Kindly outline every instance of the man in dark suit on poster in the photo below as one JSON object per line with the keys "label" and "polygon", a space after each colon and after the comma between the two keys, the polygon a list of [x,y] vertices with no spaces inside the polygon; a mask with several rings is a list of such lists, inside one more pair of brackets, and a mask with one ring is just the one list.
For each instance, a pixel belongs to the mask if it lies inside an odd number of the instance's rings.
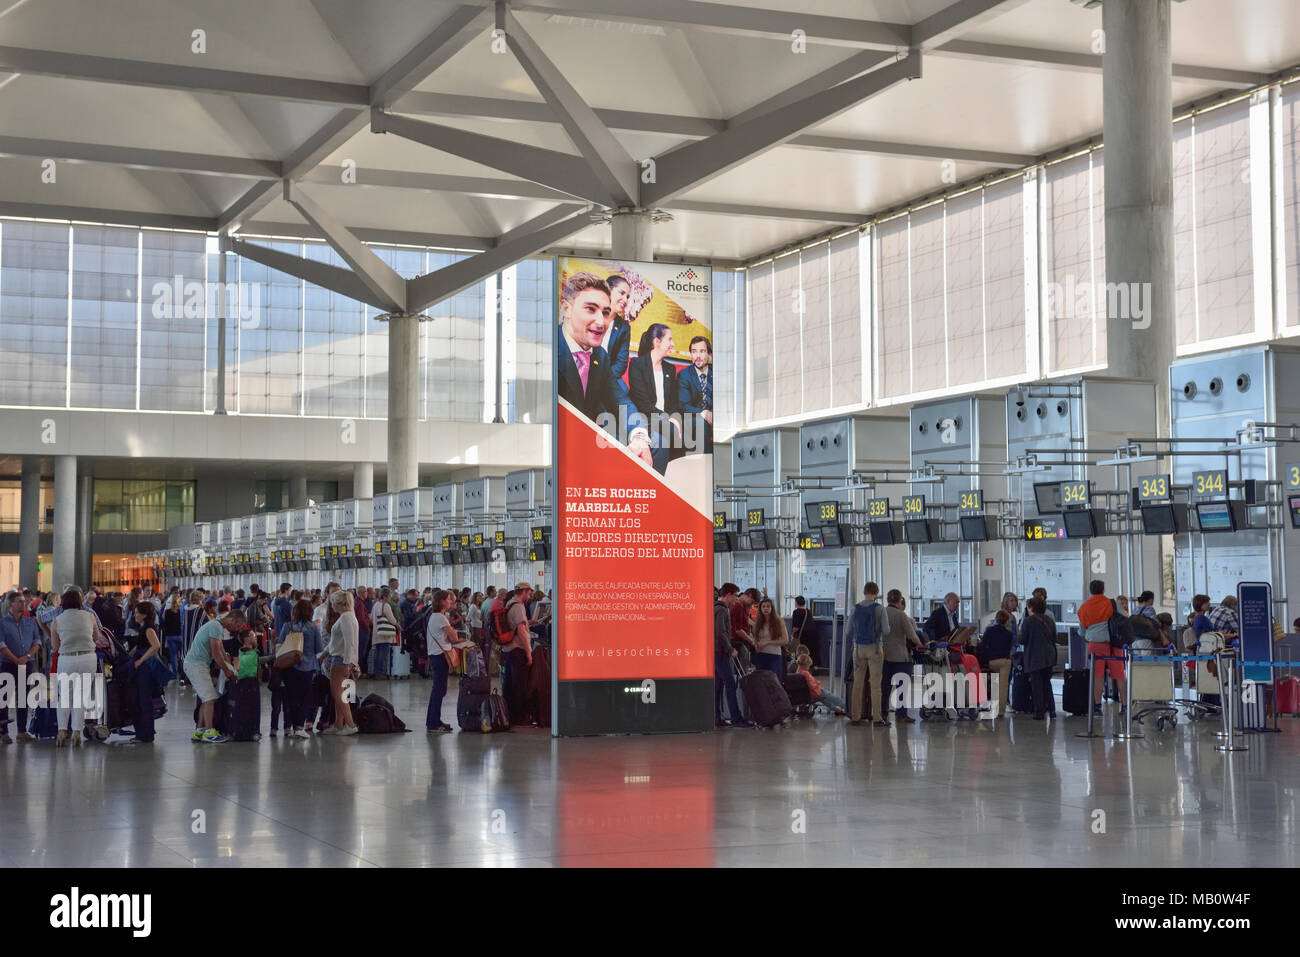
{"label": "man in dark suit on poster", "polygon": [[705,336],[695,336],[690,342],[689,349],[692,365],[678,374],[678,401],[681,411],[697,417],[697,437],[702,431],[704,442],[703,452],[712,452],[713,415],[713,379],[711,343]]}
{"label": "man in dark suit on poster", "polygon": [[588,419],[609,429],[601,420],[601,416],[612,416],[619,423],[612,433],[636,457],[653,468],[651,445],[646,421],[629,398],[626,386],[614,372],[608,354],[601,345],[611,314],[611,299],[608,284],[589,271],[572,274],[564,284],[561,297],[561,325],[555,351],[558,368],[559,395]]}

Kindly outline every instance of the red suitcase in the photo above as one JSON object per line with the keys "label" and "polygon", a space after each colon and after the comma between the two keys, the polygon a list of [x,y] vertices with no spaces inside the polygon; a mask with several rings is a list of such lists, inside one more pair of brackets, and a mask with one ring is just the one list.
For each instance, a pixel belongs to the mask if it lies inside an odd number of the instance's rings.
{"label": "red suitcase", "polygon": [[1277,685],[1277,710],[1279,714],[1295,714],[1300,713],[1300,680],[1293,676],[1278,678]]}

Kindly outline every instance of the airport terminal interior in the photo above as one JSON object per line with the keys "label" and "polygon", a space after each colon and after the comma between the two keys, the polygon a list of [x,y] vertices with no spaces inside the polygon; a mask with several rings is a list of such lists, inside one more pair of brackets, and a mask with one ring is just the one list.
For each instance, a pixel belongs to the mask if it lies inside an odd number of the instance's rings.
{"label": "airport terminal interior", "polygon": [[[0,0],[0,806],[0,865],[103,868],[449,866],[1294,867],[1300,856],[1300,360],[1300,5],[1292,0],[441,0],[116,0]],[[92,698],[66,708],[48,693],[78,673]]]}

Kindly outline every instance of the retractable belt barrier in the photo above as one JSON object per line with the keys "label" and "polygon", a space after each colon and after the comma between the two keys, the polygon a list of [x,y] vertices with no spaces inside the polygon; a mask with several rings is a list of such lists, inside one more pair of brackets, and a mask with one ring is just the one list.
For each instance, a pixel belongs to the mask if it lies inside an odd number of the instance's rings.
{"label": "retractable belt barrier", "polygon": [[1134,655],[1129,650],[1123,655],[1096,655],[1090,652],[1087,656],[1089,677],[1088,718],[1087,731],[1075,733],[1078,738],[1096,738],[1104,736],[1094,731],[1094,706],[1096,682],[1096,661],[1122,661],[1125,665],[1125,729],[1114,733],[1116,740],[1127,740],[1144,737],[1142,733],[1133,731],[1132,684],[1132,666],[1134,662],[1166,663],[1212,661],[1217,663],[1220,676],[1221,698],[1220,715],[1223,728],[1215,734],[1224,742],[1216,746],[1216,750],[1223,752],[1247,750],[1247,746],[1234,740],[1238,735],[1233,725],[1232,704],[1236,692],[1235,677],[1237,667],[1257,666],[1273,668],[1293,666],[1300,663],[1294,661],[1276,662],[1261,662],[1240,660],[1230,649],[1210,655]]}

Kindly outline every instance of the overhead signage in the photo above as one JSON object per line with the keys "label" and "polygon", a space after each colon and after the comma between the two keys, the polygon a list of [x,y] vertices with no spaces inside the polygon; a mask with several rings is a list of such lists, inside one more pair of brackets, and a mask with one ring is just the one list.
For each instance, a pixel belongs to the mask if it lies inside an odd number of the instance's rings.
{"label": "overhead signage", "polygon": [[967,513],[978,512],[983,511],[983,505],[982,492],[977,489],[972,490],[964,490],[959,493],[959,511]]}
{"label": "overhead signage", "polygon": [[1223,470],[1207,470],[1194,472],[1192,476],[1192,493],[1198,497],[1219,498],[1227,498],[1227,473]]}
{"label": "overhead signage", "polygon": [[1159,475],[1145,476],[1140,479],[1137,487],[1139,500],[1143,502],[1163,501],[1170,498],[1170,476],[1166,474]]}
{"label": "overhead signage", "polygon": [[904,516],[909,517],[920,517],[924,515],[925,509],[925,495],[910,495],[902,497],[902,504]]}

